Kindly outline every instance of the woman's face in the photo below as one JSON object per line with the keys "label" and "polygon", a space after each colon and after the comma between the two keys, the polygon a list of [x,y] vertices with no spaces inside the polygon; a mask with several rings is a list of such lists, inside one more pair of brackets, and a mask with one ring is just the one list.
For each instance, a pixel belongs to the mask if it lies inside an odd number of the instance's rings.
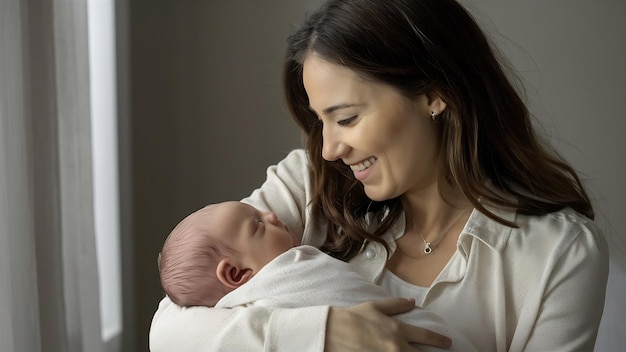
{"label": "woman's face", "polygon": [[304,86],[308,95],[311,108],[323,124],[323,142],[322,157],[329,161],[341,160],[353,170],[355,176],[364,186],[365,192],[370,199],[380,201],[394,198],[409,192],[417,192],[436,183],[438,175],[439,134],[437,132],[437,124],[432,124],[431,110],[438,114],[445,108],[445,103],[436,95],[431,99],[424,95],[409,99],[391,86],[378,82],[364,79],[348,68],[331,63],[313,53],[306,58],[303,65],[303,76]]}

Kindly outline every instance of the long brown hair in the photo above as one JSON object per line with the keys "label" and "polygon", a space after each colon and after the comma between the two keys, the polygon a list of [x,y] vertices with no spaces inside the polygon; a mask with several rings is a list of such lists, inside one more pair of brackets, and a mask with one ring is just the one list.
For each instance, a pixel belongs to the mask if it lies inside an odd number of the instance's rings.
{"label": "long brown hair", "polygon": [[[340,161],[328,162],[321,157],[322,143],[321,123],[309,107],[309,100],[302,81],[302,65],[307,54],[314,52],[330,62],[347,67],[364,76],[393,86],[409,98],[435,91],[448,104],[440,118],[442,138],[440,185],[458,186],[473,206],[494,220],[510,226],[518,226],[500,218],[485,208],[484,204],[515,209],[522,214],[541,215],[569,207],[593,219],[594,215],[591,203],[574,169],[553,151],[546,149],[535,134],[527,107],[505,73],[487,38],[469,13],[454,0],[331,0],[307,17],[302,27],[289,38],[283,78],[286,98],[291,113],[305,133],[313,186],[312,206],[315,212],[328,220],[327,239],[323,249],[336,257],[347,260],[357,254],[365,239],[385,243],[379,238],[400,216],[404,210],[401,197],[377,203],[369,200],[359,182],[355,180],[349,168]],[[374,214],[383,223],[373,231],[368,230],[364,219],[367,212]]]}

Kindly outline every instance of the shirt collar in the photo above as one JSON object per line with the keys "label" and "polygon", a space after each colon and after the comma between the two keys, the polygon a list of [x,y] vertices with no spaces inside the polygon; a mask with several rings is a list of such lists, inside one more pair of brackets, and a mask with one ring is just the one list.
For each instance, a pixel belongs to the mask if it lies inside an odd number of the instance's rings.
{"label": "shirt collar", "polygon": [[[458,245],[464,248],[468,252],[468,246],[470,241],[467,241],[468,236],[474,237],[481,241],[496,251],[501,251],[506,245],[512,232],[513,228],[498,222],[490,218],[478,210],[474,209],[465,227],[460,236]],[[509,222],[515,222],[516,214],[515,210],[509,210],[497,208],[485,207],[495,215]]]}

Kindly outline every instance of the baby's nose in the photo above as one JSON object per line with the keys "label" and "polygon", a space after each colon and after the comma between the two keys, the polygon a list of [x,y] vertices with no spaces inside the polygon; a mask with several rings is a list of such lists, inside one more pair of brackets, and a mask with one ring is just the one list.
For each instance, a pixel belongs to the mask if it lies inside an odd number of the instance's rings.
{"label": "baby's nose", "polygon": [[280,223],[280,222],[277,216],[274,212],[268,212],[267,211],[266,216],[267,221],[274,225],[279,225]]}

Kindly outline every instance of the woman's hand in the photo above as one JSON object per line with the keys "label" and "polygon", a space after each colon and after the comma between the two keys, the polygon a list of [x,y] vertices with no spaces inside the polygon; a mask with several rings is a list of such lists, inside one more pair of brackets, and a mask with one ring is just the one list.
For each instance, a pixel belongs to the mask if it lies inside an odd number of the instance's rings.
{"label": "woman's hand", "polygon": [[344,351],[420,351],[417,347],[411,345],[410,343],[417,343],[430,345],[438,347],[447,348],[451,346],[451,340],[447,337],[428,330],[403,323],[391,317],[393,315],[408,312],[415,308],[415,300],[399,298],[388,299],[360,304],[349,308],[331,307],[329,312],[326,331],[325,352]]}

